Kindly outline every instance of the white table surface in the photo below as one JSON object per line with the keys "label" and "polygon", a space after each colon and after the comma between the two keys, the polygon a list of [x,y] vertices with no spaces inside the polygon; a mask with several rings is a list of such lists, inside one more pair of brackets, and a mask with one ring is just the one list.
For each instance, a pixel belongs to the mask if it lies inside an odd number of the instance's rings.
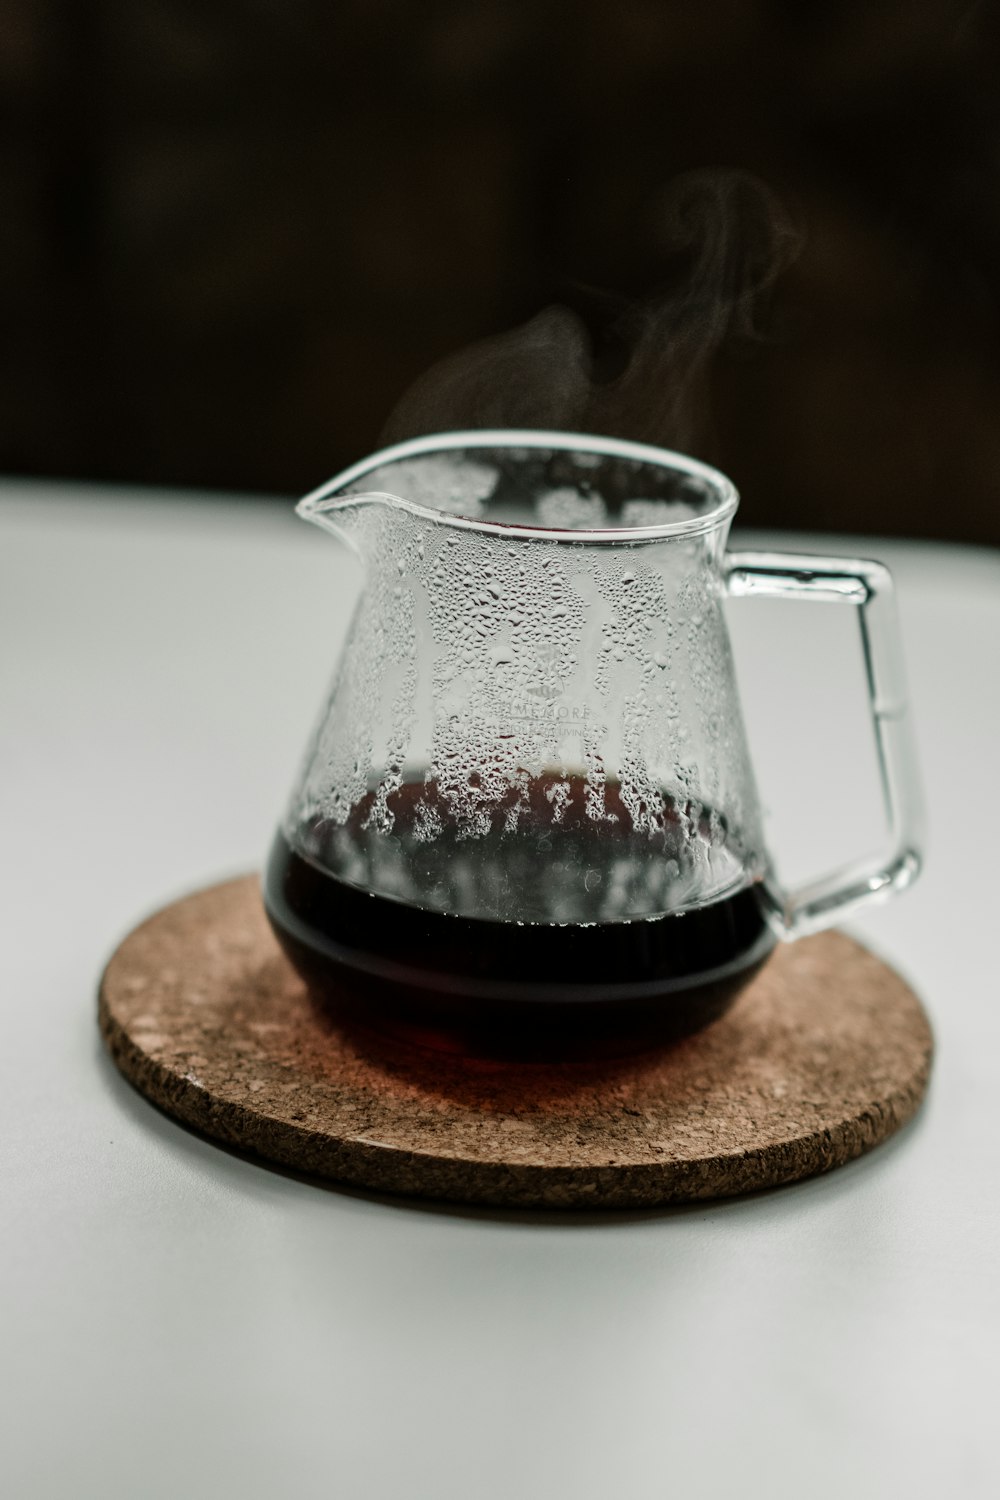
{"label": "white table surface", "polygon": [[[9,481],[0,487],[0,762],[3,1225],[0,1331],[0,1484],[16,1500],[282,1496],[441,1500],[756,1497],[996,1496],[1000,1491],[995,1425],[1000,1341],[996,1138],[1000,1122],[1000,1007],[997,987],[1000,699],[1000,555],[956,547],[823,539],[817,549],[881,556],[896,569],[931,819],[927,873],[912,892],[852,925],[916,984],[933,1016],[940,1052],[924,1111],[887,1146],[826,1178],[736,1201],[670,1211],[585,1217],[464,1211],[313,1185],[220,1150],[156,1112],[119,1077],[102,1050],[95,1022],[95,987],[107,954],[135,921],[187,889],[259,865],[335,660],[356,576],[335,543],[268,502]],[[744,602],[732,614],[744,697],[779,863],[793,875],[854,852],[877,816],[851,610]]]}

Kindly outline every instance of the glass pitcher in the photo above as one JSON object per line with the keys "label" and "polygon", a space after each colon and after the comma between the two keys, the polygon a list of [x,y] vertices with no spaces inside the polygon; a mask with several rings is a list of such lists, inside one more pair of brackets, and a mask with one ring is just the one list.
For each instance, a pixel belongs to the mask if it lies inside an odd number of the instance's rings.
{"label": "glass pitcher", "polygon": [[[688,457],[632,442],[553,432],[476,430],[399,443],[355,465],[300,502],[297,513],[344,540],[363,560],[366,581],[336,673],[273,848],[264,883],[265,909],[284,948],[309,985],[347,1019],[438,1046],[565,1057],[593,1047],[616,1051],[689,1033],[720,1015],[781,939],[816,931],[845,912],[910,884],[918,870],[918,792],[905,713],[891,577],[875,562],[724,550],[738,495],[726,476]],[[726,593],[843,601],[857,609],[890,829],[886,853],[792,893],[779,890],[767,853],[723,610]]]}

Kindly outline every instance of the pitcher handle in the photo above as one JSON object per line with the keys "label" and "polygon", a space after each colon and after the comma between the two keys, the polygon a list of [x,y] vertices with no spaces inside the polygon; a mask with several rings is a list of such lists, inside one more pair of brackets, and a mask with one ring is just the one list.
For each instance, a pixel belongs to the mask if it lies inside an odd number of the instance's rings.
{"label": "pitcher handle", "polygon": [[727,590],[734,597],[777,597],[852,604],[857,611],[888,829],[885,851],[848,865],[787,893],[771,885],[772,917],[780,934],[789,940],[824,928],[849,911],[909,887],[921,869],[923,803],[908,705],[894,586],[890,571],[879,562],[795,554],[741,551],[728,554],[724,562]]}

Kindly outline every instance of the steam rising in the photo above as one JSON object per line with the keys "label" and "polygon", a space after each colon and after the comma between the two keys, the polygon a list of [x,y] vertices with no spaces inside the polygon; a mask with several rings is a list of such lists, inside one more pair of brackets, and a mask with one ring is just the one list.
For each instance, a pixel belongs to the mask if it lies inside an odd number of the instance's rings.
{"label": "steam rising", "polygon": [[520,327],[485,340],[440,361],[414,383],[392,413],[382,436],[387,443],[435,431],[491,427],[553,428],[623,436],[696,452],[707,426],[711,364],[722,343],[760,339],[768,292],[798,251],[798,237],[787,215],[767,188],[750,174],[736,171],[698,171],[675,179],[664,196],[656,225],[665,265],[673,273],[667,290],[643,303],[626,308],[607,329],[606,338],[625,353],[616,375],[601,379],[593,341],[583,318],[566,306],[551,306]]}

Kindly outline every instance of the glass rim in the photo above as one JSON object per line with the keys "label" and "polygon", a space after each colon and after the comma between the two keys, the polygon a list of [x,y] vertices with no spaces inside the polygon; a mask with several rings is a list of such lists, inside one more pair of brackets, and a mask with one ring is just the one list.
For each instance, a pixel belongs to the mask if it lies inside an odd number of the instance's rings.
{"label": "glass rim", "polygon": [[[343,470],[297,502],[296,513],[307,520],[320,520],[354,504],[379,503],[402,509],[433,524],[500,537],[604,545],[617,542],[650,542],[704,534],[720,527],[734,515],[740,499],[735,485],[720,470],[679,452],[644,443],[598,435],[539,429],[468,429],[424,435],[385,447]],[[344,494],[346,487],[391,464],[411,458],[474,449],[534,449],[602,455],[655,465],[701,481],[711,490],[716,502],[705,514],[650,525],[589,528],[549,527],[489,520],[443,511],[385,490]]]}

